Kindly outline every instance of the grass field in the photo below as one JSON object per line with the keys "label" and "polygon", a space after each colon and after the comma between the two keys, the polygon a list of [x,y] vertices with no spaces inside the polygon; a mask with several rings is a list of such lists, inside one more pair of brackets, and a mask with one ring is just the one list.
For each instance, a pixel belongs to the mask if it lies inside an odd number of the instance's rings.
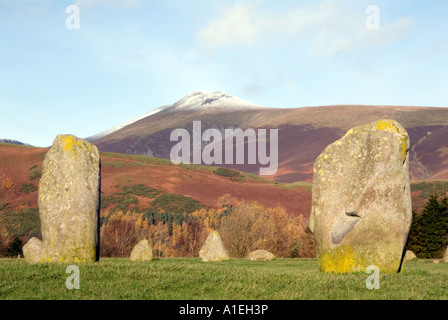
{"label": "grass field", "polygon": [[320,272],[315,259],[279,259],[267,262],[257,262],[240,259],[217,263],[205,263],[197,258],[163,258],[147,262],[132,262],[128,259],[101,259],[99,263],[79,264],[79,289],[67,289],[66,280],[71,274],[66,272],[67,264],[46,264],[32,265],[27,263],[22,259],[0,259],[0,300],[7,300],[88,300],[92,299],[101,300],[143,299],[158,300],[291,300],[299,299],[310,300],[342,299],[349,300],[406,300],[410,299],[423,300],[448,299],[448,264],[434,264],[432,260],[416,261],[408,261],[405,270],[399,274],[380,274],[380,289],[366,289],[366,280],[369,275],[365,273],[351,274],[327,274]]}

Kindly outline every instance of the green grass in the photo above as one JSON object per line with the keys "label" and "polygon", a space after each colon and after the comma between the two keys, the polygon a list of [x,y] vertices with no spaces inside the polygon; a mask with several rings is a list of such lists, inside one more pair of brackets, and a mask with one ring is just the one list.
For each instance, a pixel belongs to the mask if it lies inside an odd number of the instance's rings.
{"label": "green grass", "polygon": [[[158,158],[147,156],[139,155],[127,154],[104,152],[99,153],[103,156],[107,156],[117,158],[125,159],[129,160],[130,159],[141,162],[144,164],[149,164],[147,165],[156,164],[168,164],[168,165],[172,164],[171,160]],[[120,161],[109,161],[110,166],[114,163],[116,163]],[[128,165],[130,164],[125,164]]]}
{"label": "green grass", "polygon": [[123,166],[132,167],[143,166],[147,166],[150,164],[138,162],[134,162],[116,161],[103,161],[102,164],[102,166],[109,166],[117,169],[121,169]]}
{"label": "green grass", "polygon": [[420,191],[420,197],[426,199],[427,199],[434,193],[444,193],[448,192],[448,181],[446,180],[430,180],[426,181],[416,181],[411,183],[411,190],[414,191]]}
{"label": "green grass", "polygon": [[292,189],[303,188],[311,192],[312,190],[312,185],[311,183],[301,182],[295,182],[291,183],[284,183],[280,185],[282,188],[287,189]]}
{"label": "green grass", "polygon": [[313,259],[279,259],[267,262],[257,262],[240,259],[217,263],[205,263],[197,258],[164,258],[148,262],[132,262],[128,259],[102,259],[97,263],[78,264],[80,271],[80,290],[70,290],[66,288],[65,281],[70,274],[64,273],[68,264],[28,264],[22,259],[18,260],[6,259],[0,260],[0,300],[14,299],[18,300],[45,299],[57,300],[62,299],[89,299],[112,300],[120,299],[191,300],[209,300],[262,299],[270,300],[315,299],[342,299],[346,300],[369,299],[419,299],[448,299],[448,264],[438,264],[416,261],[409,261],[406,266],[406,270],[399,274],[380,274],[380,290],[368,290],[365,285],[368,274],[364,273],[352,274],[327,274],[318,271],[317,262]]}

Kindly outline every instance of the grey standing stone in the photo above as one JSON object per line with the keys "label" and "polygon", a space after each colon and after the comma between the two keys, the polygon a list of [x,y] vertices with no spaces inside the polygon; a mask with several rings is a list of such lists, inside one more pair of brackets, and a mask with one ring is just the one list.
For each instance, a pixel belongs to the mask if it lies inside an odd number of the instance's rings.
{"label": "grey standing stone", "polygon": [[220,236],[217,231],[212,231],[214,232],[210,232],[204,244],[199,253],[199,257],[200,256],[204,262],[216,262],[228,260],[230,259],[229,255],[226,249],[223,244]]}
{"label": "grey standing stone", "polygon": [[153,260],[153,254],[151,246],[148,240],[144,239],[144,240],[140,241],[133,249],[130,256],[130,260],[133,261],[149,261]]}
{"label": "grey standing stone", "polygon": [[38,194],[39,211],[41,222],[42,246],[39,259],[36,258],[37,250],[28,250],[26,246],[38,247],[35,239],[24,247],[25,258],[31,262],[93,262],[99,260],[99,221],[100,199],[100,155],[95,145],[71,135],[58,135],[54,141],[52,147],[47,153],[42,168],[42,176],[40,180]]}
{"label": "grey standing stone", "polygon": [[406,130],[395,120],[380,120],[369,124],[350,129],[344,137],[328,146],[316,160],[314,164],[314,174],[312,194],[312,210],[308,227],[314,234],[316,242],[316,251],[320,269],[327,272],[343,273],[347,272],[364,271],[370,265],[375,265],[383,272],[396,272],[400,270],[405,246],[412,219],[412,211],[409,178],[409,161],[408,157],[409,139]]}
{"label": "grey standing stone", "polygon": [[42,241],[37,238],[33,237],[22,247],[23,254],[27,261],[31,263],[37,263],[41,261],[43,246]]}
{"label": "grey standing stone", "polygon": [[266,250],[261,249],[250,252],[248,255],[248,259],[252,261],[268,261],[272,260],[276,258],[274,254]]}
{"label": "grey standing stone", "polygon": [[407,250],[405,254],[405,259],[407,260],[411,260],[417,258],[417,257],[414,252],[413,252],[409,250]]}

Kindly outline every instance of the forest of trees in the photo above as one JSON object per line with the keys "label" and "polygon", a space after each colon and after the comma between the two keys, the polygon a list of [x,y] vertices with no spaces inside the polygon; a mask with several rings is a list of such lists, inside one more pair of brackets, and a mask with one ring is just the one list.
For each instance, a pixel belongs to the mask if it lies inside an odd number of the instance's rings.
{"label": "forest of trees", "polygon": [[306,221],[302,216],[294,217],[289,216],[282,208],[266,208],[255,202],[241,201],[229,195],[224,195],[218,201],[218,208],[204,208],[188,213],[155,212],[148,210],[143,214],[129,212],[125,214],[118,212],[110,216],[107,222],[101,226],[101,257],[128,257],[134,245],[140,240],[145,238],[151,241],[154,257],[197,257],[206,238],[211,230],[218,230],[226,247],[232,257],[245,257],[249,251],[260,249],[267,249],[279,257],[311,257],[315,256],[313,239],[305,232]]}
{"label": "forest of trees", "polygon": [[[141,240],[147,238],[151,243],[155,257],[197,257],[208,234],[213,230],[218,230],[227,249],[232,257],[246,257],[249,252],[258,249],[264,249],[273,253],[278,257],[315,257],[314,239],[305,232],[307,221],[303,216],[289,216],[281,207],[267,208],[256,202],[244,201],[227,194],[219,198],[215,208],[207,208],[192,198],[170,194],[162,194],[142,211],[120,209],[122,204],[112,197],[104,199],[115,204],[114,209],[101,218],[100,245],[102,257],[128,257],[134,246]],[[420,214],[413,213],[413,220],[406,249],[414,252],[418,258],[429,258],[438,259],[442,257],[448,245],[448,198],[446,194],[440,195],[432,194]],[[10,212],[5,205],[0,211],[0,257],[17,257],[21,252],[21,247],[33,236],[40,237],[40,222],[38,209],[22,209]],[[134,186],[132,193],[154,197],[154,191],[138,186]],[[123,196],[130,198],[129,190],[123,190]]]}

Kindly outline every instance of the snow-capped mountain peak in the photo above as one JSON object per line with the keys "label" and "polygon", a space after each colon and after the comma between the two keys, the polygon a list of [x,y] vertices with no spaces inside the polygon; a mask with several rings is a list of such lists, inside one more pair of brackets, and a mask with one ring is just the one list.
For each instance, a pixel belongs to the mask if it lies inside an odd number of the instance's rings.
{"label": "snow-capped mountain peak", "polygon": [[169,109],[172,110],[183,110],[200,109],[204,109],[218,107],[225,109],[232,109],[263,108],[263,107],[228,94],[217,91],[213,92],[204,90],[199,90],[194,92],[193,92],[172,105]]}
{"label": "snow-capped mountain peak", "polygon": [[266,108],[228,94],[217,91],[213,92],[204,90],[198,90],[189,94],[170,106],[165,106],[158,108],[143,115],[120,124],[102,132],[86,138],[85,139],[91,142],[102,138],[117,131],[138,121],[151,116],[157,113],[172,111],[197,110],[213,108],[219,108],[221,112],[227,110],[231,111],[240,110]]}

